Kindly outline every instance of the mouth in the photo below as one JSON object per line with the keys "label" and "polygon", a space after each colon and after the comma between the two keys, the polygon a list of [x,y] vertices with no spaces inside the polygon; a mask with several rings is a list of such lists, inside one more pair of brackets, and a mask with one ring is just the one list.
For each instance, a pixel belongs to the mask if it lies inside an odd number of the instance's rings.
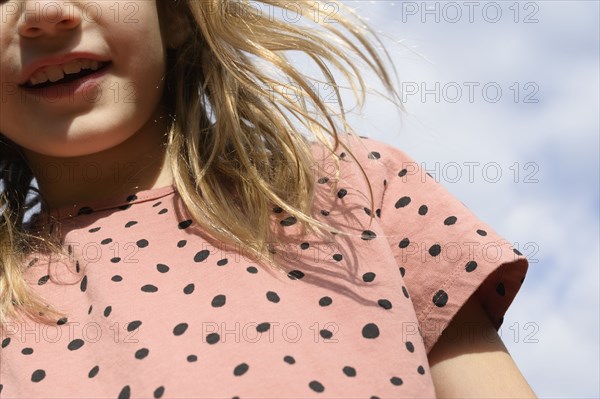
{"label": "mouth", "polygon": [[58,65],[54,65],[39,69],[30,77],[28,81],[20,86],[29,90],[39,90],[71,83],[91,77],[101,73],[113,63],[109,62],[103,62],[86,59],[76,59],[64,64]]}

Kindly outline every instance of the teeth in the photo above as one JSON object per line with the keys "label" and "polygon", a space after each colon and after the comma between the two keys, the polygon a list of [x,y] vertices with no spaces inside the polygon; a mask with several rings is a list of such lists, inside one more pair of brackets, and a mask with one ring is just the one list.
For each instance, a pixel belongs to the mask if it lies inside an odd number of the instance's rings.
{"label": "teeth", "polygon": [[62,67],[65,73],[69,74],[78,73],[80,72],[82,68],[80,62],[76,60],[74,60],[66,64],[62,65]]}
{"label": "teeth", "polygon": [[42,70],[40,70],[33,75],[29,82],[30,84],[34,85],[39,84],[45,82],[49,80],[47,74]]}
{"label": "teeth", "polygon": [[30,79],[28,83],[32,86],[47,82],[47,81],[56,82],[64,78],[65,74],[73,74],[78,73],[83,69],[90,69],[95,71],[100,68],[101,64],[97,61],[86,59],[76,59],[78,60],[73,60],[65,64],[48,66],[37,71]]}
{"label": "teeth", "polygon": [[55,82],[64,78],[64,72],[61,66],[55,65],[53,65],[46,68],[46,72],[50,81]]}

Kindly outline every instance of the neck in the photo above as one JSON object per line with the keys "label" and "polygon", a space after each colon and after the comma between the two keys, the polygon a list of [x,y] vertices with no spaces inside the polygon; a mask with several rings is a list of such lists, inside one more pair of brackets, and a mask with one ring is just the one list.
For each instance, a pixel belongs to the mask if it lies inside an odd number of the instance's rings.
{"label": "neck", "polygon": [[64,206],[112,198],[121,195],[125,196],[136,191],[146,190],[170,185],[173,181],[168,162],[166,147],[168,121],[166,116],[155,121],[152,117],[148,123],[152,125],[146,126],[122,143],[107,150],[83,156],[65,158],[49,156],[24,150],[25,155],[36,179],[42,197],[51,210]]}

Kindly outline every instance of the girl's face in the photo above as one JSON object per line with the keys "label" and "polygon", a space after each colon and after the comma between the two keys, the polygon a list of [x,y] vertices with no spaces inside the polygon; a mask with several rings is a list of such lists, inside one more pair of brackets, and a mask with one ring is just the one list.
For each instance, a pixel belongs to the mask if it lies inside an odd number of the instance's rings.
{"label": "girl's face", "polygon": [[165,39],[161,33],[156,0],[114,0],[110,1],[74,0],[0,0],[0,129],[1,133],[25,149],[49,156],[66,157],[87,155],[108,149],[125,141],[157,115],[163,91],[163,77],[165,73]]}

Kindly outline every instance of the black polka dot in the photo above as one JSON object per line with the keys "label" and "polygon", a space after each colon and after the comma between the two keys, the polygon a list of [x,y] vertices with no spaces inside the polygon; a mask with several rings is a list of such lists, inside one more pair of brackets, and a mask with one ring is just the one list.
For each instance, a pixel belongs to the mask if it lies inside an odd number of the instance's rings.
{"label": "black polka dot", "polygon": [[322,210],[320,211],[321,215],[325,216],[329,216],[330,212],[326,210]]}
{"label": "black polka dot", "polygon": [[161,209],[158,213],[159,214],[164,214],[168,212],[169,211],[165,208]]}
{"label": "black polka dot", "polygon": [[478,266],[476,261],[470,261],[465,265],[465,269],[467,272],[471,272],[477,268],[477,266]]}
{"label": "black polka dot", "polygon": [[93,233],[94,233],[100,230],[102,228],[100,227],[94,227],[96,228],[89,229],[88,232]]}
{"label": "black polka dot", "polygon": [[37,369],[32,373],[31,380],[33,382],[39,382],[45,378],[46,374],[46,372],[42,369]]}
{"label": "black polka dot", "polygon": [[188,327],[188,324],[186,323],[181,323],[177,325],[176,325],[173,330],[173,334],[176,336],[179,336],[185,333]]}
{"label": "black polka dot", "polygon": [[364,282],[371,282],[375,279],[376,275],[376,274],[372,272],[368,272],[363,274],[362,278]]}
{"label": "black polka dot", "polygon": [[366,230],[362,232],[361,239],[366,240],[371,240],[375,238],[376,238],[376,233],[370,230]]}
{"label": "black polka dot", "polygon": [[266,294],[267,299],[272,302],[277,303],[280,301],[280,298],[277,293],[276,293],[272,291],[268,291]]}
{"label": "black polka dot", "polygon": [[258,271],[258,269],[257,268],[253,266],[250,266],[246,268],[247,271],[252,274],[256,274]]}
{"label": "black polka dot", "polygon": [[198,252],[197,252],[195,256],[194,257],[194,261],[197,262],[201,262],[205,261],[208,257],[210,253],[209,250],[203,250]]}
{"label": "black polka dot", "polygon": [[278,206],[277,206],[273,208],[273,212],[275,213],[279,213],[283,212],[283,208],[282,208]]}
{"label": "black polka dot", "polygon": [[426,215],[428,211],[428,207],[426,205],[422,205],[419,209],[418,211],[419,215]]}
{"label": "black polka dot", "polygon": [[297,222],[297,220],[294,216],[290,216],[280,221],[280,224],[285,227],[293,225]]}
{"label": "black polka dot", "polygon": [[84,344],[84,341],[81,339],[74,339],[67,346],[70,351],[71,349],[71,351],[80,349]]}
{"label": "black polka dot", "polygon": [[21,353],[24,355],[29,355],[33,353],[34,352],[32,348],[28,347],[21,349]]}
{"label": "black polka dot", "polygon": [[196,355],[191,355],[187,356],[187,361],[190,362],[196,362],[198,358],[197,357]]}
{"label": "black polka dot", "polygon": [[410,298],[407,288],[404,286],[402,286],[402,291],[404,295],[406,298]]}
{"label": "black polka dot", "polygon": [[138,197],[134,194],[130,195],[126,198],[127,203],[128,202],[131,202],[138,199]]}
{"label": "black polka dot", "polygon": [[233,372],[235,376],[240,376],[247,372],[247,371],[249,368],[248,364],[244,363],[240,363],[242,364],[237,365],[234,370]]}
{"label": "black polka dot", "polygon": [[153,394],[154,398],[157,399],[161,398],[163,395],[165,390],[164,386],[159,386],[161,387],[156,388]]}
{"label": "black polka dot", "polygon": [[309,383],[309,387],[314,391],[319,393],[324,391],[325,388],[324,387],[321,383],[315,380],[314,380]]}
{"label": "black polka dot", "polygon": [[104,311],[103,313],[105,317],[108,317],[110,314],[112,310],[112,307],[111,306],[107,306]]}
{"label": "black polka dot", "polygon": [[375,151],[373,151],[369,153],[368,156],[369,159],[379,159],[380,157],[380,153]]}
{"label": "black polka dot", "polygon": [[149,243],[148,242],[146,239],[141,239],[136,242],[136,243],[139,248],[143,248],[147,247]]}
{"label": "black polka dot", "polygon": [[385,309],[391,309],[392,307],[392,305],[390,301],[386,299],[379,299],[378,301],[378,305]]}
{"label": "black polka dot", "polygon": [[179,248],[183,248],[187,244],[187,240],[179,240],[177,243],[177,247]]}
{"label": "black polka dot", "polygon": [[119,257],[114,257],[109,260],[113,263],[117,263],[120,262],[121,258]]}
{"label": "black polka dot", "polygon": [[475,231],[478,233],[476,234],[479,234],[481,236],[486,236],[487,234],[487,232],[485,230],[479,229]]}
{"label": "black polka dot", "polygon": [[115,282],[119,282],[123,280],[122,276],[118,275],[115,275],[110,279]]}
{"label": "black polka dot", "polygon": [[287,363],[289,364],[293,364],[295,363],[295,359],[291,356],[287,355],[282,359]]}
{"label": "black polka dot", "polygon": [[320,298],[319,303],[320,306],[329,306],[332,302],[332,298],[328,296],[323,296],[325,297]]}
{"label": "black polka dot", "polygon": [[8,338],[3,339],[1,344],[1,348],[3,348],[7,347],[10,343],[11,342],[11,338],[10,337],[6,337]]}
{"label": "black polka dot", "polygon": [[170,270],[169,266],[168,266],[164,264],[160,264],[160,263],[156,265],[157,269],[160,273],[165,273],[169,271]]}
{"label": "black polka dot", "polygon": [[99,370],[99,366],[97,365],[90,370],[88,374],[88,378],[92,378],[96,376],[98,374]]}
{"label": "black polka dot", "polygon": [[362,335],[364,338],[373,339],[378,337],[380,333],[379,330],[378,326],[374,323],[368,323],[363,327],[362,331]]}
{"label": "black polka dot", "polygon": [[320,330],[320,336],[325,339],[330,339],[333,335],[334,334],[330,331],[325,329],[321,329],[323,330]]}
{"label": "black polka dot", "polygon": [[127,331],[129,331],[130,332],[135,330],[141,326],[142,322],[140,320],[136,320],[131,322],[127,325]]}
{"label": "black polka dot", "polygon": [[211,333],[206,336],[206,342],[210,344],[214,344],[218,342],[220,339],[220,335],[217,333]]}
{"label": "black polka dot", "polygon": [[329,180],[329,178],[327,177],[322,177],[318,179],[318,183],[320,184],[324,184],[328,182]]}
{"label": "black polka dot", "polygon": [[91,214],[93,211],[93,209],[89,207],[83,207],[79,209],[78,214],[79,215]]}
{"label": "black polka dot", "polygon": [[444,225],[452,225],[456,223],[457,219],[455,216],[450,216],[444,220]]}
{"label": "black polka dot", "polygon": [[43,285],[48,281],[50,277],[49,275],[46,275],[44,276],[39,279],[37,284],[39,285]]}
{"label": "black polka dot", "polygon": [[151,293],[157,292],[158,290],[159,289],[155,286],[151,284],[147,284],[141,287],[141,291]]}
{"label": "black polka dot", "polygon": [[191,219],[187,219],[189,220],[182,221],[178,223],[178,228],[181,229],[185,229],[189,227],[192,223],[192,221]]}
{"label": "black polka dot", "polygon": [[160,205],[162,202],[163,201],[160,201],[156,202],[156,203],[152,205],[152,207],[156,207]]}
{"label": "black polka dot", "polygon": [[110,238],[105,238],[107,239],[103,239],[100,243],[102,245],[106,245],[112,242],[112,239]]}
{"label": "black polka dot", "polygon": [[266,322],[260,323],[262,324],[257,325],[256,330],[261,333],[269,330],[270,326],[270,323]]}
{"label": "black polka dot", "polygon": [[88,310],[88,315],[91,314],[93,308],[93,304],[92,306],[91,304]]}
{"label": "black polka dot", "polygon": [[293,280],[300,279],[302,279],[305,275],[302,271],[298,270],[294,270],[288,273],[288,277]]}
{"label": "black polka dot", "polygon": [[441,307],[445,306],[448,300],[448,295],[444,290],[440,290],[435,293],[435,294],[432,299],[434,304],[439,307]]}
{"label": "black polka dot", "polygon": [[126,223],[125,226],[127,228],[131,227],[137,224],[139,222],[135,221],[130,221]]}
{"label": "black polka dot", "polygon": [[352,377],[356,376],[356,372],[355,368],[349,366],[345,366],[343,369],[344,374],[347,376]]}
{"label": "black polka dot", "polygon": [[377,217],[381,217],[381,209],[376,209],[376,210],[375,212]]}
{"label": "black polka dot", "polygon": [[343,189],[340,189],[337,193],[337,197],[341,199],[345,197],[347,194],[347,190],[342,188]]}
{"label": "black polka dot", "polygon": [[217,295],[212,299],[211,304],[212,307],[221,307],[225,305],[226,301],[226,296],[222,294],[218,294],[220,295]]}
{"label": "black polka dot", "polygon": [[395,204],[395,208],[399,208],[407,206],[411,201],[411,198],[407,196],[403,196],[405,197],[401,197]]}
{"label": "black polka dot", "polygon": [[414,351],[414,346],[412,342],[411,341],[407,341],[405,344],[406,347],[409,352],[413,353]]}
{"label": "black polka dot", "polygon": [[404,277],[406,272],[404,267],[399,267],[399,270],[402,277]]}
{"label": "black polka dot", "polygon": [[84,276],[80,284],[80,290],[83,292],[85,292],[87,288],[87,276],[88,275]]}
{"label": "black polka dot", "polygon": [[424,375],[425,374],[425,370],[423,366],[421,364],[419,367],[418,365],[417,372],[422,375]]}
{"label": "black polka dot", "polygon": [[307,242],[303,242],[302,244],[301,242],[300,248],[303,250],[305,250],[309,248],[310,244]]}
{"label": "black polka dot", "polygon": [[522,256],[522,253],[518,250],[515,248],[514,247],[513,252],[517,255]]}
{"label": "black polka dot", "polygon": [[434,257],[439,255],[441,252],[441,246],[437,244],[433,244],[429,249],[429,254]]}
{"label": "black polka dot", "polygon": [[390,381],[393,385],[399,386],[403,384],[403,382],[401,378],[395,376],[391,378]]}
{"label": "black polka dot", "polygon": [[338,253],[333,255],[333,259],[338,262],[342,260],[343,260],[343,255]]}
{"label": "black polka dot", "polygon": [[188,295],[192,293],[193,293],[194,289],[195,289],[195,285],[193,283],[189,283],[191,284],[186,285],[183,290],[184,294]]}
{"label": "black polka dot", "polygon": [[410,242],[411,241],[407,238],[403,238],[399,243],[399,248],[405,248],[409,246]]}
{"label": "black polka dot", "polygon": [[369,208],[365,207],[364,208],[365,213],[369,216],[371,215],[371,210]]}
{"label": "black polka dot", "polygon": [[496,291],[499,295],[504,296],[505,294],[505,287],[503,283],[501,282],[499,283],[498,283],[496,287]]}
{"label": "black polka dot", "polygon": [[149,352],[150,351],[146,348],[141,348],[135,352],[135,358],[140,360],[143,359],[148,356]]}
{"label": "black polka dot", "polygon": [[129,399],[131,394],[131,390],[129,385],[127,385],[123,387],[118,396],[118,399]]}
{"label": "black polka dot", "polygon": [[228,264],[228,259],[226,258],[222,258],[224,259],[220,259],[217,263],[217,266],[224,266]]}

